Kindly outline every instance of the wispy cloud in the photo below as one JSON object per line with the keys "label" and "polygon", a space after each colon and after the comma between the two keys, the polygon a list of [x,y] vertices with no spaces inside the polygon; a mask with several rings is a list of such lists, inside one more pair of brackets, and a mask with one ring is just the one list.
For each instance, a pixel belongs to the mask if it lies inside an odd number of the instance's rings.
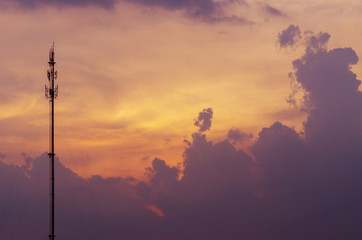
{"label": "wispy cloud", "polygon": [[9,3],[16,4],[20,7],[22,8],[33,9],[38,7],[50,5],[50,6],[65,7],[81,7],[94,6],[98,6],[103,8],[110,9],[114,7],[115,5],[119,0],[54,0],[50,1],[42,0],[16,0],[12,1],[6,0],[1,0],[0,3]]}
{"label": "wispy cloud", "polygon": [[210,0],[150,0],[152,1],[144,0],[125,0],[137,4],[150,7],[159,7],[173,11],[178,10],[184,11],[187,16],[196,19],[211,23],[215,23],[224,22],[234,23],[243,25],[248,24],[252,24],[252,22],[242,16],[233,15],[229,15],[225,13],[224,9],[228,4],[237,3],[243,6],[246,6],[246,2],[242,1],[228,0],[221,2]]}
{"label": "wispy cloud", "polygon": [[278,16],[284,16],[285,14],[280,10],[267,4],[262,8],[266,11],[265,12],[271,15]]}

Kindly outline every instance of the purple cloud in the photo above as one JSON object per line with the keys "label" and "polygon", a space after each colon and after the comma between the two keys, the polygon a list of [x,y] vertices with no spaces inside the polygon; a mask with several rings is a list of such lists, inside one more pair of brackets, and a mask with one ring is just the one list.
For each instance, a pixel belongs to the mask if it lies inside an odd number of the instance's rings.
{"label": "purple cloud", "polygon": [[227,139],[233,143],[242,142],[249,140],[252,138],[253,138],[253,136],[252,134],[248,134],[244,132],[239,129],[235,128],[231,129],[230,129],[227,135]]}
{"label": "purple cloud", "polygon": [[315,35],[314,33],[310,31],[306,31],[305,34],[305,40],[307,48],[306,50],[309,51],[316,51],[325,50],[327,46],[326,45],[330,38],[330,34],[321,32]]}
{"label": "purple cloud", "polygon": [[243,17],[238,16],[234,15],[230,16],[225,13],[224,9],[225,5],[233,3],[238,3],[244,5],[246,5],[245,1],[241,0],[228,0],[223,2],[223,3],[211,0],[125,0],[127,1],[144,6],[151,7],[159,7],[164,8],[170,10],[181,10],[185,12],[187,16],[207,22],[212,23],[226,22],[240,24],[252,24],[252,22]]}
{"label": "purple cloud", "polygon": [[199,132],[204,132],[210,129],[211,125],[211,123],[213,115],[213,110],[210,108],[206,108],[208,109],[204,109],[201,113],[200,111],[199,115],[197,119],[195,119],[194,125],[198,127],[199,127]]}
{"label": "purple cloud", "polygon": [[50,1],[44,0],[0,0],[0,3],[16,3],[19,7],[27,9],[34,9],[43,6],[70,7],[82,7],[97,6],[106,9],[113,9],[117,3],[128,2],[142,6],[149,7],[160,7],[171,11],[182,10],[188,17],[210,23],[216,23],[225,22],[234,24],[245,25],[253,24],[253,22],[241,16],[231,15],[226,14],[224,10],[225,6],[232,3],[238,3],[242,5],[248,5],[242,0],[228,0],[222,3],[211,0],[54,0]]}
{"label": "purple cloud", "polygon": [[354,50],[350,48],[340,48],[328,50],[326,45],[330,35],[327,33],[320,33],[314,36],[310,35],[305,55],[293,62],[295,73],[295,78],[305,91],[304,102],[304,108],[309,110],[309,115],[305,127],[306,136],[309,141],[336,144],[335,147],[347,144],[348,141],[360,137],[361,129],[362,107],[362,95],[358,88],[361,82],[351,70],[351,66],[358,63],[358,58]]}
{"label": "purple cloud", "polygon": [[[171,232],[180,232],[177,239],[183,239],[194,233],[199,239],[236,239],[240,238],[255,239],[340,239],[346,236],[352,239],[359,239],[362,235],[358,224],[362,209],[360,205],[362,194],[359,190],[362,186],[362,107],[361,93],[358,89],[360,82],[351,70],[351,65],[357,63],[358,59],[354,51],[349,48],[344,48],[328,50],[326,46],[328,35],[323,33],[311,36],[313,40],[306,47],[305,55],[293,62],[295,79],[300,83],[305,92],[305,97],[309,116],[304,126],[304,137],[293,129],[278,122],[262,130],[256,142],[250,147],[255,161],[248,154],[236,150],[227,140],[215,144],[207,140],[205,135],[196,132],[184,153],[184,177],[175,184],[165,192],[158,194],[153,203],[163,210],[168,223],[166,235],[173,236]],[[176,226],[183,225],[182,231]]]}
{"label": "purple cloud", "polygon": [[115,5],[119,0],[54,0],[50,1],[44,0],[16,0],[12,1],[6,0],[0,0],[0,3],[14,2],[23,8],[36,8],[40,6],[47,5],[51,5],[59,7],[80,7],[95,6],[99,6],[103,8],[110,9],[114,7]]}
{"label": "purple cloud", "polygon": [[276,16],[281,16],[286,15],[283,12],[278,9],[273,7],[269,5],[265,5],[264,8],[263,8],[266,13]]}
{"label": "purple cloud", "polygon": [[[148,222],[157,222],[158,216],[150,210],[144,207],[146,203],[138,194],[135,184],[135,178],[104,178],[100,176],[94,176],[88,179],[84,179],[65,167],[56,159],[55,177],[56,191],[56,212],[55,216],[57,236],[71,240],[86,238],[91,240],[110,239],[122,232],[122,237],[136,239],[145,239],[151,230],[146,230],[152,227]],[[9,239],[26,238],[32,240],[44,238],[48,235],[48,191],[49,187],[48,176],[48,154],[44,154],[34,159],[25,156],[27,164],[21,167],[12,166],[0,162],[0,191],[4,194],[0,194],[0,239]],[[137,225],[144,231],[137,231]]]}
{"label": "purple cloud", "polygon": [[279,32],[278,39],[280,47],[284,48],[289,47],[293,47],[301,38],[301,32],[298,25],[291,25],[280,33]]}

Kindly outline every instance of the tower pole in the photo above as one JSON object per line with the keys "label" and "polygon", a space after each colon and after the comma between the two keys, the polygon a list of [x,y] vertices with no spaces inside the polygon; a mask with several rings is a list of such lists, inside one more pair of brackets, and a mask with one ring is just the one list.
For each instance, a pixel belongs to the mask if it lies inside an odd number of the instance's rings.
{"label": "tower pole", "polygon": [[50,220],[50,225],[49,240],[54,240],[55,236],[54,229],[54,198],[55,194],[54,183],[54,159],[55,155],[54,150],[54,105],[55,101],[54,101],[58,94],[58,86],[55,86],[54,82],[57,77],[57,72],[55,71],[55,67],[54,41],[49,53],[49,70],[47,71],[49,86],[45,86],[45,94],[48,99],[49,97],[49,106],[50,110],[49,117],[49,152],[48,154],[50,162]]}

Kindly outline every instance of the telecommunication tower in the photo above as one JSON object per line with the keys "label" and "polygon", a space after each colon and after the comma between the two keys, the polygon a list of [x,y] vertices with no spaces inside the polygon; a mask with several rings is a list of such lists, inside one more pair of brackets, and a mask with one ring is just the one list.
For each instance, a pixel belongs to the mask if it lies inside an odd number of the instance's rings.
{"label": "telecommunication tower", "polygon": [[55,99],[58,95],[58,86],[54,86],[54,82],[57,78],[57,71],[55,71],[55,62],[54,45],[54,41],[49,52],[49,68],[47,72],[48,82],[49,80],[49,86],[45,85],[45,95],[49,100],[49,152],[48,154],[50,162],[50,195],[49,193],[50,199],[50,227],[49,240],[54,240],[55,236],[54,229],[54,159],[55,155],[54,150],[54,105]]}

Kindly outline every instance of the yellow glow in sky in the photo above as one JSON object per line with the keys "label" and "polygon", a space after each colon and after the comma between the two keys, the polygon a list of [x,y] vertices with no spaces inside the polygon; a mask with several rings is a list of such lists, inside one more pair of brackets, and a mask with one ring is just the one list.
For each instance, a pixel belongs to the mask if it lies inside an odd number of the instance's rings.
{"label": "yellow glow in sky", "polygon": [[[162,9],[147,10],[128,3],[121,2],[112,10],[93,8],[64,8],[44,7],[26,11],[13,8],[1,8],[0,21],[1,37],[0,78],[2,85],[0,101],[0,126],[2,134],[0,138],[0,152],[8,156],[2,161],[21,163],[21,152],[34,156],[48,150],[48,101],[43,97],[46,78],[48,50],[51,42],[55,40],[56,66],[58,73],[59,97],[56,102],[56,152],[61,161],[84,177],[99,174],[106,176],[141,176],[154,157],[159,157],[174,165],[182,161],[183,140],[189,138],[196,129],[192,121],[203,108],[214,108],[213,128],[207,133],[210,140],[222,140],[230,128],[236,127],[255,136],[262,127],[281,121],[300,130],[305,116],[284,101],[290,92],[288,73],[293,71],[291,62],[303,54],[303,46],[293,49],[280,49],[277,44],[278,33],[290,24],[298,24],[303,30],[326,31],[332,35],[330,47],[352,46],[361,57],[362,28],[360,15],[362,8],[359,1],[315,1],[309,2],[277,0],[272,5],[286,13],[281,16],[271,16],[262,11],[258,2],[250,2],[248,10],[243,5],[228,11],[242,14],[255,22],[251,25],[199,22],[186,16],[181,12]],[[362,72],[360,63],[352,70],[361,76]]]}

